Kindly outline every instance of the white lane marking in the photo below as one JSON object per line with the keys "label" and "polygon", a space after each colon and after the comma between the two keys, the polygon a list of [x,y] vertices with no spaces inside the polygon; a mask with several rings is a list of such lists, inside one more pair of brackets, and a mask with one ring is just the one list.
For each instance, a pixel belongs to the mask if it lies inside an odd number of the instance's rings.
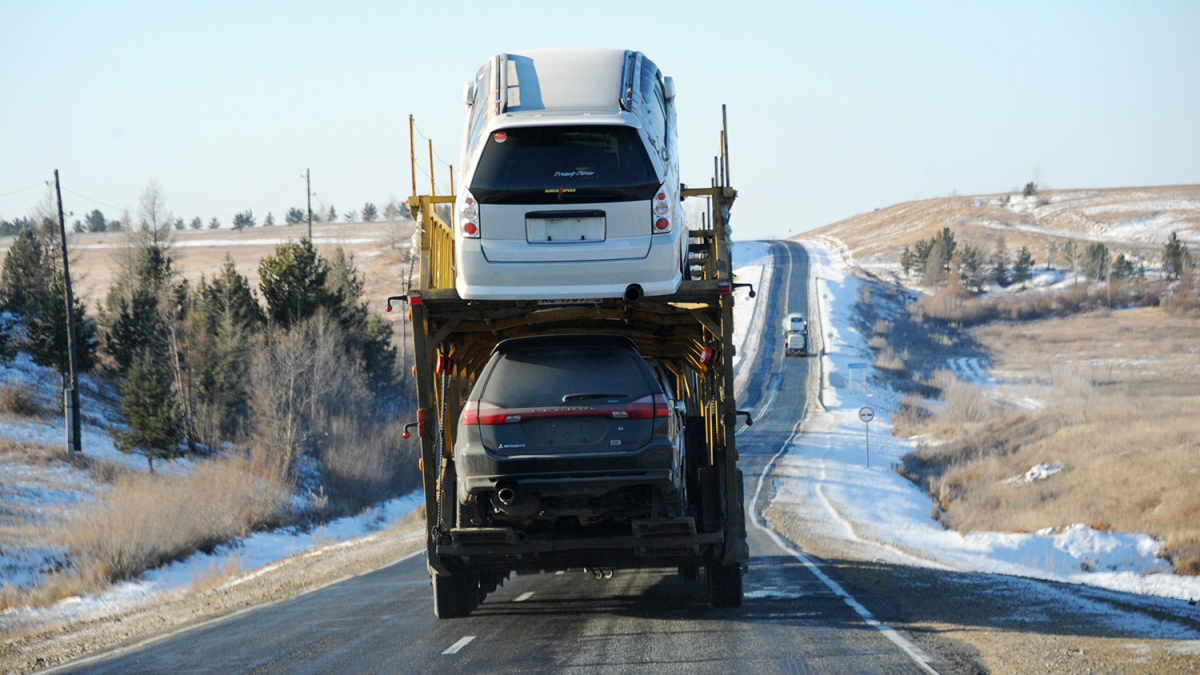
{"label": "white lane marking", "polygon": [[522,602],[528,599],[534,595],[533,591],[523,593],[514,599],[514,602]]}
{"label": "white lane marking", "polygon": [[472,636],[466,636],[461,639],[442,652],[443,655],[452,655],[457,653],[468,644],[475,639],[476,636],[470,635]]}
{"label": "white lane marking", "polygon": [[555,575],[562,575],[564,574],[564,570],[560,570],[556,572],[555,571]]}
{"label": "white lane marking", "polygon": [[750,514],[753,525],[772,538],[776,545],[790,554],[801,563],[829,589],[855,611],[866,624],[875,628],[907,654],[918,666],[931,675],[939,675],[928,662],[929,658],[926,654],[891,627],[875,619],[872,613],[826,574],[806,556],[790,547],[776,532],[761,523],[756,508],[766,476],[781,455],[785,453],[800,430],[803,419],[793,425],[791,434],[781,448],[764,467],[758,478],[756,489],[751,503]]}

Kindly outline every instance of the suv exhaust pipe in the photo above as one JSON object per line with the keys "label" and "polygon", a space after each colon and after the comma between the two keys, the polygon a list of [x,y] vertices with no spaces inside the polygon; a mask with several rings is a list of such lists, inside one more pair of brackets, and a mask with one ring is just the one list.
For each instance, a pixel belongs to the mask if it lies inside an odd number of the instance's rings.
{"label": "suv exhaust pipe", "polygon": [[642,298],[643,294],[643,290],[639,284],[631,284],[626,289],[623,297],[626,302],[635,302]]}

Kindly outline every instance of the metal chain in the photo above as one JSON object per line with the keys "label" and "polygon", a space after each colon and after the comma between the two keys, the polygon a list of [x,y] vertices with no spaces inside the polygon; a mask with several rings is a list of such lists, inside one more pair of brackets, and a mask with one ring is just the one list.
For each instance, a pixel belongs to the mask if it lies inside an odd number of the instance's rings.
{"label": "metal chain", "polygon": [[[436,452],[435,456],[439,467],[443,466],[445,416],[449,369],[445,368],[442,373],[441,397],[439,404],[439,415],[437,433]],[[437,501],[437,520],[433,527],[436,532],[440,532],[443,519],[443,500],[446,489],[444,483],[445,473],[443,469],[440,473],[439,479],[440,487]]]}

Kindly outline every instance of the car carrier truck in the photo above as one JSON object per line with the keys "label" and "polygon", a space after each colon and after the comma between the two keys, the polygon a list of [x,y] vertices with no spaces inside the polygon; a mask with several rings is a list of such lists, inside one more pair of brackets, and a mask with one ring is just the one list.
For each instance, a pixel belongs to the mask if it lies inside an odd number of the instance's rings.
{"label": "car carrier truck", "polygon": [[[746,541],[743,483],[735,438],[740,416],[752,425],[749,413],[738,410],[734,397],[733,290],[731,271],[728,217],[737,192],[728,185],[727,144],[723,130],[715,177],[709,188],[680,188],[683,198],[707,200],[705,226],[689,230],[687,272],[677,291],[669,295],[580,300],[548,298],[541,300],[464,300],[455,289],[455,238],[451,226],[438,215],[438,206],[455,204],[456,195],[413,195],[407,203],[417,224],[413,247],[420,273],[409,292],[388,299],[388,309],[405,304],[411,321],[418,409],[416,423],[420,445],[427,528],[427,561],[432,580],[435,612],[439,618],[465,617],[511,574],[585,569],[604,577],[620,569],[675,568],[685,581],[696,581],[702,572],[714,607],[738,607],[742,601],[742,579],[749,553]],[[478,514],[466,519],[456,493],[455,434],[473,386],[496,346],[508,338],[555,335],[614,335],[627,337],[672,383],[684,429],[685,507],[671,514],[655,509],[647,517],[635,518],[617,528],[589,529],[573,521],[532,531]]]}

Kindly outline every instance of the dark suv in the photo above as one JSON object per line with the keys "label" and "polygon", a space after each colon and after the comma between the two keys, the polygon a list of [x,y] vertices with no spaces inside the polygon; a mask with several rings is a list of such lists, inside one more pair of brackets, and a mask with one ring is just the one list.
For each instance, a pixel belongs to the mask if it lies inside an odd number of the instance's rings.
{"label": "dark suv", "polygon": [[459,421],[454,451],[460,526],[519,525],[524,529],[555,525],[601,526],[629,522],[634,519],[681,516],[684,508],[680,417],[656,375],[629,338],[612,335],[553,335],[505,340],[497,345],[477,381]]}

